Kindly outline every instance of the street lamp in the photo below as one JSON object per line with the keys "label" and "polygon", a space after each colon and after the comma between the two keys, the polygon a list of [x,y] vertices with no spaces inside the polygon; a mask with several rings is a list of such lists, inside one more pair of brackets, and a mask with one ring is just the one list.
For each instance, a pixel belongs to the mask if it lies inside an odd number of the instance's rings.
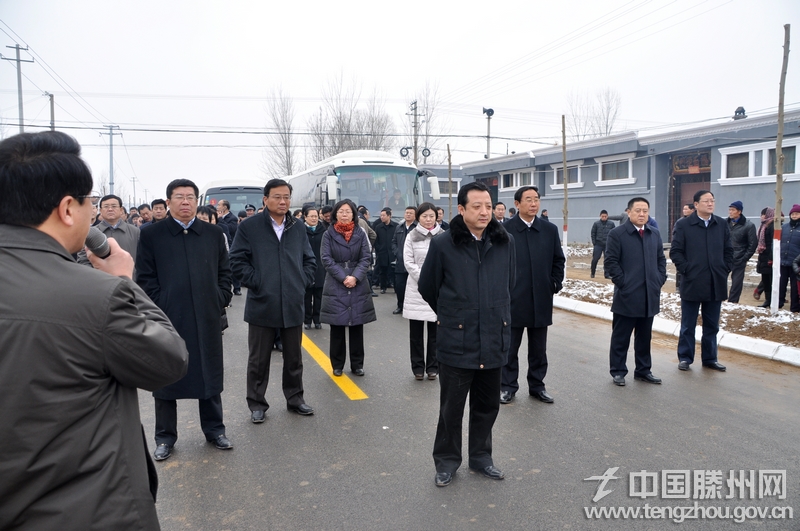
{"label": "street lamp", "polygon": [[486,160],[490,158],[490,125],[491,119],[494,113],[493,109],[483,107],[482,113],[487,115],[487,152],[485,156]]}

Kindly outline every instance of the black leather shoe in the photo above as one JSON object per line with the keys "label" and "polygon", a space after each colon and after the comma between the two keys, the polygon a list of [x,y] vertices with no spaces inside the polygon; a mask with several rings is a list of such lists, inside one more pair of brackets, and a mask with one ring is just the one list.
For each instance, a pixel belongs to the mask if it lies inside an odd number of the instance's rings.
{"label": "black leather shoe", "polygon": [[625,380],[624,376],[620,375],[614,375],[613,378],[613,383],[618,386],[625,386]]}
{"label": "black leather shoe", "polygon": [[159,461],[167,459],[171,456],[171,452],[172,446],[167,444],[159,444],[154,452],[154,460]]}
{"label": "black leather shoe", "polygon": [[429,372],[427,376],[428,376],[428,380],[436,380],[438,375],[438,373],[434,372]]}
{"label": "black leather shoe", "polygon": [[689,369],[689,362],[685,361],[680,361],[678,365],[678,369],[682,371],[688,371]]}
{"label": "black leather shoe", "polygon": [[265,420],[265,411],[252,411],[251,414],[251,421],[255,424],[263,423]]}
{"label": "black leather shoe", "polygon": [[315,329],[322,329],[322,325],[320,323],[316,323],[314,326]]}
{"label": "black leather shoe", "polygon": [[241,296],[241,289],[238,288],[233,290],[233,294],[237,296]]}
{"label": "black leather shoe", "polygon": [[228,450],[233,448],[232,444],[224,434],[220,434],[213,442],[216,448],[222,450]]}
{"label": "black leather shoe", "polygon": [[385,294],[386,292],[386,290],[385,289],[381,289],[380,292],[381,294]]}
{"label": "black leather shoe", "polygon": [[399,308],[399,307],[394,310],[393,310],[392,314],[395,315],[402,314],[402,308]]}
{"label": "black leather shoe", "polygon": [[530,392],[531,396],[545,403],[553,403],[555,399],[544,390],[540,391],[534,391]]}
{"label": "black leather shoe", "polygon": [[333,369],[333,375],[339,377],[337,376],[342,376],[343,372],[342,369]]}
{"label": "black leather shoe", "polygon": [[453,476],[450,472],[438,472],[435,477],[435,483],[437,487],[446,487],[451,483]]}
{"label": "black leather shoe", "polygon": [[504,473],[492,465],[490,465],[481,469],[477,469],[470,467],[473,471],[480,473],[484,476],[490,479],[497,480],[504,480]]}
{"label": "black leather shoe", "polygon": [[709,368],[715,370],[722,372],[726,372],[726,367],[715,361],[716,362],[704,363],[703,362],[703,367]]}
{"label": "black leather shoe", "polygon": [[500,403],[505,404],[507,404],[513,401],[515,396],[515,393],[507,391],[502,391],[500,395]]}
{"label": "black leather shoe", "polygon": [[287,409],[296,413],[300,415],[306,416],[313,415],[314,411],[312,407],[304,403],[296,406],[287,405]]}
{"label": "black leather shoe", "polygon": [[652,373],[649,373],[645,375],[634,375],[634,379],[638,381],[642,381],[647,382],[653,384],[661,384],[662,380],[652,375]]}
{"label": "black leather shoe", "polygon": [[360,368],[358,369],[354,369],[351,371],[354,375],[359,376],[364,376],[365,374],[364,370]]}
{"label": "black leather shoe", "polygon": [[283,350],[282,340],[281,342],[280,340],[274,343],[274,349],[279,351],[282,352]]}
{"label": "black leather shoe", "polygon": [[422,374],[416,374],[414,375],[416,380],[420,380],[420,381],[424,379],[424,375]]}
{"label": "black leather shoe", "polygon": [[373,292],[371,294],[372,297],[378,297],[379,295],[377,293]]}
{"label": "black leather shoe", "polygon": [[311,329],[311,324],[304,324],[304,329],[308,330]]}

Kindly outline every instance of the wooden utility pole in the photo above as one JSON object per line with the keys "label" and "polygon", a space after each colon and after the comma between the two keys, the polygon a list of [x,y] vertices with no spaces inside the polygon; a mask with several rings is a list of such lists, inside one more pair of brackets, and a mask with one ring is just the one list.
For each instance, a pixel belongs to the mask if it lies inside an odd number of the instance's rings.
{"label": "wooden utility pole", "polygon": [[449,194],[448,203],[448,216],[452,217],[452,172],[451,155],[449,143],[447,144],[448,162],[448,190]]}
{"label": "wooden utility pole", "polygon": [[[562,148],[563,170],[563,178],[564,200],[562,212],[563,214],[563,237],[562,244],[565,257],[568,257],[568,172],[567,161],[566,138],[565,115],[562,115]],[[565,268],[565,280],[566,278],[566,270],[569,268]]]}
{"label": "wooden utility pole", "polygon": [[783,59],[779,87],[778,122],[776,145],[776,200],[775,215],[773,223],[774,230],[773,253],[773,272],[771,308],[771,314],[777,313],[779,301],[778,289],[780,274],[781,215],[782,205],[782,194],[784,163],[785,158],[782,149],[782,144],[784,128],[784,99],[786,75],[788,67],[788,62],[790,38],[790,25],[786,23],[785,28]]}

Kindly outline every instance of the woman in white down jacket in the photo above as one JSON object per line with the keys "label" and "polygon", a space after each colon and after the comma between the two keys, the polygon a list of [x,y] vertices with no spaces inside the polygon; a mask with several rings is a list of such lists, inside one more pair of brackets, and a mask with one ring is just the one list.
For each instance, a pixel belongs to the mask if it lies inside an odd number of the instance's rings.
{"label": "woman in white down jacket", "polygon": [[[418,207],[416,214],[417,225],[406,237],[403,256],[405,267],[408,273],[408,280],[403,307],[403,317],[409,319],[410,341],[410,355],[412,371],[417,380],[423,380],[426,372],[429,380],[435,380],[438,374],[438,363],[436,359],[436,314],[422,298],[418,290],[419,275],[433,237],[444,232],[437,223],[437,207],[431,203],[425,202]],[[428,330],[427,358],[424,347],[424,331],[426,321]]]}

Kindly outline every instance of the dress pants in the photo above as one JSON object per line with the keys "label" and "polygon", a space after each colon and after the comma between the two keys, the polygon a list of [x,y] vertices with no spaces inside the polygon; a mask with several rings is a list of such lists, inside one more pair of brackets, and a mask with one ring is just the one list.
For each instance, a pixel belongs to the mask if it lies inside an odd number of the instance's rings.
{"label": "dress pants", "polygon": [[408,272],[395,272],[395,289],[397,300],[398,308],[402,309],[403,307],[406,288],[408,276]]}
{"label": "dress pants", "polygon": [[[546,353],[547,335],[548,327],[528,327],[528,366],[527,379],[530,393],[546,390],[543,380],[546,375],[548,364]],[[511,342],[507,362],[502,371],[502,391],[516,393],[519,389],[518,379],[519,373],[519,359],[518,355],[522,340],[522,336],[525,328],[511,326]]]}
{"label": "dress pants", "polygon": [[597,244],[593,246],[593,254],[592,258],[590,271],[593,276],[596,272],[597,265],[605,250],[605,243],[601,244]]}
{"label": "dress pants", "polygon": [[762,279],[759,285],[759,292],[764,294],[765,302],[767,306],[771,305],[773,275],[771,271],[768,273],[761,273]]}
{"label": "dress pants", "polygon": [[349,327],[350,353],[350,360],[351,370],[363,369],[364,359],[363,325],[356,325],[347,327],[343,326],[330,325],[330,348],[329,352],[332,368],[343,370],[345,364],[347,349],[345,335],[345,329]]}
{"label": "dress pants", "polygon": [[443,472],[454,473],[462,463],[462,424],[467,395],[470,401],[468,447],[469,467],[479,469],[492,465],[492,429],[500,408],[500,394],[501,368],[489,369],[463,369],[439,363],[440,401],[439,418],[433,452],[433,457],[437,473]]}
{"label": "dress pants", "polygon": [[694,362],[695,352],[695,331],[698,313],[702,309],[702,326],[701,355],[702,363],[711,363],[717,361],[717,336],[719,329],[719,324],[721,305],[721,301],[688,301],[681,298],[681,325],[677,352],[679,361],[686,361],[690,364]]}
{"label": "dress pants", "polygon": [[747,265],[747,261],[743,264],[734,266],[731,272],[731,286],[727,301],[731,303],[738,303],[743,289],[743,283]]}
{"label": "dress pants", "polygon": [[302,326],[283,328],[263,327],[249,323],[248,341],[249,351],[247,374],[247,403],[250,411],[265,411],[269,409],[269,405],[265,398],[269,378],[271,355],[276,333],[279,332],[283,346],[283,363],[282,382],[283,392],[289,406],[295,407],[305,403],[302,378],[303,368],[301,345],[302,339]]}
{"label": "dress pants", "polygon": [[624,316],[613,313],[612,332],[610,343],[610,372],[612,376],[620,375],[624,377],[628,372],[626,361],[630,342],[631,332],[635,333],[634,345],[635,359],[635,375],[644,376],[651,373],[651,346],[652,326],[654,317],[632,317]]}
{"label": "dress pants", "polygon": [[[155,398],[155,440],[157,445],[166,444],[174,446],[178,438],[177,433],[177,401]],[[213,441],[220,435],[225,434],[225,427],[223,423],[223,413],[220,393],[207,399],[198,399],[198,406],[201,428],[208,441]]]}
{"label": "dress pants", "polygon": [[424,334],[426,321],[414,320],[409,320],[410,352],[411,365],[413,374],[438,373],[438,362],[436,358],[436,348],[437,326],[436,322],[427,322],[428,337],[427,342],[427,359],[425,355],[425,348]]}
{"label": "dress pants", "polygon": [[779,302],[779,307],[784,307],[786,300],[786,292],[788,286],[790,293],[790,311],[795,312],[800,312],[800,301],[798,295],[798,280],[791,266],[786,266],[780,265],[779,291],[778,292],[780,297]]}
{"label": "dress pants", "polygon": [[389,286],[389,265],[384,265],[382,266],[377,266],[376,269],[378,277],[378,282],[381,290],[386,290]]}
{"label": "dress pants", "polygon": [[306,289],[304,300],[305,308],[304,323],[307,324],[320,324],[320,316],[322,296],[323,287],[310,287]]}

